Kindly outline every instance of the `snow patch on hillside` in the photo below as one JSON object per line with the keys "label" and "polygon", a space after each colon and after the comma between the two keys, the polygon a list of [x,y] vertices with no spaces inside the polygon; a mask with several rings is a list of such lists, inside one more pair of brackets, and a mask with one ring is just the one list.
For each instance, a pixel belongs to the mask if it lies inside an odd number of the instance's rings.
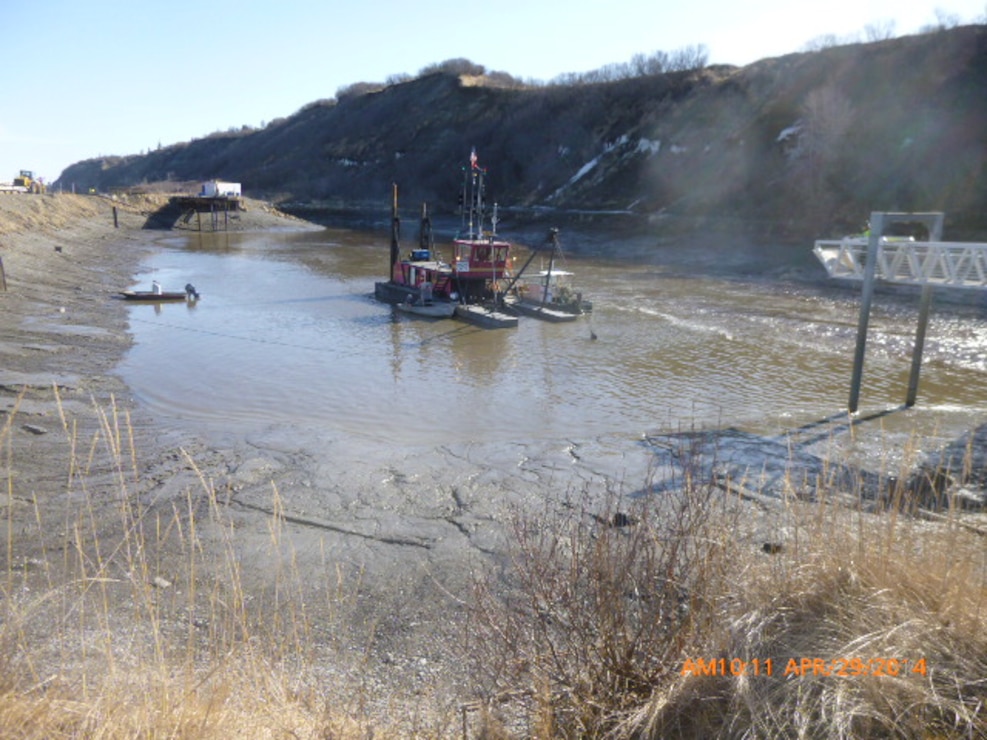
{"label": "snow patch on hillside", "polygon": [[[553,192],[549,199],[553,200],[559,198],[569,188],[582,179],[599,165],[602,157],[616,152],[619,159],[625,159],[630,156],[642,154],[649,157],[657,155],[663,149],[661,140],[638,139],[636,144],[631,144],[631,138],[625,134],[613,141],[605,142],[602,153],[582,165],[568,181]],[[558,153],[562,156],[563,152],[561,148]],[[568,155],[568,149],[563,153]],[[677,147],[673,147],[674,152]]]}

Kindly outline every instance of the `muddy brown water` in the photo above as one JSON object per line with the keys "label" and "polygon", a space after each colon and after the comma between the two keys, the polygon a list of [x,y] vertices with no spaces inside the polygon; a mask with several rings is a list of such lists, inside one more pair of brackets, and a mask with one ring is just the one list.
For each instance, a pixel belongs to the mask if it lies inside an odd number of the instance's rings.
{"label": "muddy brown water", "polygon": [[[138,401],[152,411],[159,422],[223,439],[296,436],[301,445],[344,439],[353,459],[401,446],[434,447],[457,444],[509,445],[520,441],[609,439],[634,441],[649,431],[730,427],[761,435],[779,435],[833,415],[846,408],[860,293],[806,278],[822,276],[808,253],[794,256],[787,267],[746,259],[737,272],[737,254],[720,246],[699,253],[657,249],[652,259],[619,262],[568,257],[564,266],[576,273],[575,286],[594,303],[593,315],[559,326],[523,317],[517,330],[483,330],[455,320],[431,320],[403,315],[372,299],[373,284],[387,268],[386,234],[328,228],[316,232],[218,233],[168,238],[137,277],[138,288],[157,280],[168,291],[192,282],[203,296],[197,304],[133,305],[128,316],[136,342],[119,370]],[[881,432],[901,440],[915,433],[946,441],[987,419],[987,311],[977,306],[937,305],[929,330],[917,408],[881,417]],[[875,300],[861,398],[861,414],[897,408],[905,398],[917,305],[914,296],[881,296]]]}

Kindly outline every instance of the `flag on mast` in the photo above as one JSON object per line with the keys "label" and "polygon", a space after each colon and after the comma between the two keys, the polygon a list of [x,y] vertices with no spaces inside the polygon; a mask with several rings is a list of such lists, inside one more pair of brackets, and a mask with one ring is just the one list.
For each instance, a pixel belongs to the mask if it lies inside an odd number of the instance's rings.
{"label": "flag on mast", "polygon": [[475,150],[475,146],[471,150],[470,161],[471,169],[478,169],[477,156]]}

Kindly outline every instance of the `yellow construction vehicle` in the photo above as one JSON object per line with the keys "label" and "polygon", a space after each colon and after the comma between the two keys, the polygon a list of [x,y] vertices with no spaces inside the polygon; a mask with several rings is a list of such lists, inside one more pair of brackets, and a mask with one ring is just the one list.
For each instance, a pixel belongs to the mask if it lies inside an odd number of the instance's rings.
{"label": "yellow construction vehicle", "polygon": [[35,179],[33,171],[25,170],[21,170],[19,176],[13,179],[13,186],[16,188],[25,188],[26,192],[35,193],[43,193],[45,188],[43,182]]}

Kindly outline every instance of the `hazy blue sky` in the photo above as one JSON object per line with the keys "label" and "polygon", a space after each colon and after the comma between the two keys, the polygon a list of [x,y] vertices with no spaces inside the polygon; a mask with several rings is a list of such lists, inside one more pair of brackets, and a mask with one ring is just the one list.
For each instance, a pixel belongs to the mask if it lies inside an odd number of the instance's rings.
{"label": "hazy blue sky", "polygon": [[747,64],[763,58],[803,50],[809,42],[827,35],[863,38],[866,26],[892,27],[895,36],[913,33],[945,18],[954,23],[984,22],[986,0],[908,0],[831,0],[804,4],[774,0],[708,0],[673,4],[646,0],[569,0],[503,0],[487,3],[456,3],[445,0],[239,0],[228,4],[183,0],[0,0],[0,182],[12,179],[20,169],[30,169],[52,181],[71,163],[100,155],[133,154],[244,125],[257,126],[291,114],[309,102],[334,96],[339,88],[355,82],[377,82],[395,74],[414,74],[430,64],[461,57],[520,78],[546,81],[562,73],[588,71],[635,56],[703,44],[712,63]]}

